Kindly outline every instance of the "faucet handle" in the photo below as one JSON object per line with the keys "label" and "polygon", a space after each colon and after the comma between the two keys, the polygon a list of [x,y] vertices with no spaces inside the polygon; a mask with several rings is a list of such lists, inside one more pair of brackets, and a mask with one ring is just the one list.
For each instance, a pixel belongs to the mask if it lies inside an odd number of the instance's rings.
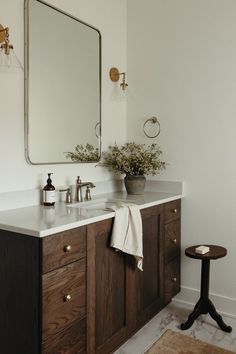
{"label": "faucet handle", "polygon": [[91,200],[91,195],[90,188],[91,187],[87,186],[85,194],[85,200],[87,201]]}
{"label": "faucet handle", "polygon": [[90,189],[93,188],[97,187],[91,182],[87,185],[85,195],[85,200],[87,201],[91,200],[91,193]]}
{"label": "faucet handle", "polygon": [[72,197],[71,190],[68,186],[68,188],[58,190],[60,191],[58,192],[62,192],[66,191],[67,192],[66,195],[66,199],[65,203],[69,204],[72,203]]}

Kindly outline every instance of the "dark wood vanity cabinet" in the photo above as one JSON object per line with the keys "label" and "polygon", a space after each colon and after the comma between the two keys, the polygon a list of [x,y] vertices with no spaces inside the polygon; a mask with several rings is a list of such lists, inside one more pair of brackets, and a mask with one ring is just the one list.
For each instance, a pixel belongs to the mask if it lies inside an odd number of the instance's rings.
{"label": "dark wood vanity cabinet", "polygon": [[88,324],[87,349],[89,354],[98,353],[110,353],[146,323],[165,306],[180,289],[180,200],[148,208],[141,210],[143,225],[143,271],[138,270],[133,257],[115,250],[109,246],[112,229],[113,220],[108,220],[88,225],[87,230],[87,302],[88,306],[87,315]]}
{"label": "dark wood vanity cabinet", "polygon": [[32,237],[0,230],[0,279],[1,283],[0,300],[0,353],[7,354],[55,354],[62,353],[73,354],[86,353],[86,226],[42,238]]}
{"label": "dark wood vanity cabinet", "polygon": [[42,238],[33,237],[0,230],[0,354],[76,354],[111,353],[165,306],[180,289],[180,200],[141,210],[143,225],[143,272],[137,269],[133,257],[115,250],[109,246],[114,219],[109,219]]}

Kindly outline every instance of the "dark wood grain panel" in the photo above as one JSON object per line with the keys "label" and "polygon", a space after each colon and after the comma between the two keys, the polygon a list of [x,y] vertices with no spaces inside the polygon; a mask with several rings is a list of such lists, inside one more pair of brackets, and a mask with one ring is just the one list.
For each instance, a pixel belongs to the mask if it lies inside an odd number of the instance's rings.
{"label": "dark wood grain panel", "polygon": [[110,234],[108,233],[96,238],[96,299],[97,303],[96,310],[97,327],[96,336],[96,346],[99,346],[115,333],[125,326],[126,310],[125,305],[125,294],[126,282],[125,265],[125,255],[121,252],[117,252],[106,243],[110,241]]}
{"label": "dark wood grain panel", "polygon": [[172,222],[165,225],[165,232],[164,245],[165,259],[165,263],[167,263],[174,258],[180,256],[180,220],[177,220]]}
{"label": "dark wood grain panel", "polygon": [[174,260],[165,265],[165,291],[164,295],[165,299],[165,304],[169,303],[173,297],[179,293],[180,291],[180,258],[175,258]]}
{"label": "dark wood grain panel", "polygon": [[[48,236],[43,239],[43,273],[45,273],[65,265],[75,261],[86,256],[86,228],[84,225],[83,227],[77,228],[56,234]],[[68,245],[70,250],[67,251]]]}
{"label": "dark wood grain panel", "polygon": [[139,284],[140,288],[139,291],[139,310],[142,311],[151,304],[156,301],[157,297],[160,297],[160,266],[159,262],[160,258],[160,248],[159,244],[161,240],[160,239],[160,221],[159,219],[160,215],[156,211],[155,214],[147,217],[143,214],[143,253],[144,257],[143,262],[143,272],[137,271],[139,278]]}
{"label": "dark wood grain panel", "polygon": [[165,223],[168,223],[172,221],[180,219],[181,213],[181,200],[179,199],[180,200],[175,200],[164,204],[165,216]]}
{"label": "dark wood grain panel", "polygon": [[78,322],[73,323],[73,325],[61,332],[51,337],[47,341],[43,343],[43,354],[86,354],[86,321],[85,319]]}
{"label": "dark wood grain panel", "polygon": [[[85,316],[86,310],[86,292],[85,288],[86,284],[86,260],[82,258],[81,260],[57,269],[43,276],[43,340],[46,340],[48,336],[56,334],[74,321],[79,320]],[[66,295],[70,295],[71,299],[67,302],[65,298]]]}
{"label": "dark wood grain panel", "polygon": [[41,338],[40,327],[40,280],[39,276],[40,272],[40,240],[37,238],[1,230],[0,233],[0,282],[1,286],[0,297],[0,352],[4,354],[40,354],[40,342]]}
{"label": "dark wood grain panel", "polygon": [[[89,333],[88,338],[88,353],[109,353],[125,339],[126,315],[126,258],[125,254],[121,252],[117,252],[109,246],[113,220],[107,220],[94,224],[88,225],[88,302],[88,329]],[[93,311],[89,310],[91,304]],[[91,303],[92,298],[93,304]]]}
{"label": "dark wood grain panel", "polygon": [[[143,253],[144,257],[143,262],[143,272],[135,268],[129,272],[129,286],[132,290],[129,289],[129,300],[130,306],[128,303],[129,318],[130,324],[132,322],[131,329],[138,328],[145,323],[159,311],[163,304],[163,263],[164,259],[163,248],[163,208],[161,205],[145,209],[142,210],[143,232]],[[129,267],[133,261],[129,259]],[[129,310],[129,305],[132,309],[132,314]]]}

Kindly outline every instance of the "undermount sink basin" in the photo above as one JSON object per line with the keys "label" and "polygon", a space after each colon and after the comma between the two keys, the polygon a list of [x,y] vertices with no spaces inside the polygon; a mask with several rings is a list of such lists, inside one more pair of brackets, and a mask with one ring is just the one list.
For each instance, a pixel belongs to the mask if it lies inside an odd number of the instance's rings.
{"label": "undermount sink basin", "polygon": [[103,210],[112,211],[118,208],[121,203],[127,203],[132,202],[133,204],[133,201],[125,199],[109,199],[103,198],[105,199],[100,199],[83,202],[81,202],[75,203],[70,205],[70,207],[83,209],[90,210]]}

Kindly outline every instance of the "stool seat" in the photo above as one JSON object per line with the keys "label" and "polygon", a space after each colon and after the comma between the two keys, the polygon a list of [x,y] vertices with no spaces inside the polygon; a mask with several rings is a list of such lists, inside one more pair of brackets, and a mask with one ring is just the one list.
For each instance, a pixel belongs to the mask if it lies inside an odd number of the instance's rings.
{"label": "stool seat", "polygon": [[215,260],[216,259],[221,258],[227,255],[227,249],[221,246],[213,245],[205,245],[204,243],[204,246],[208,246],[210,249],[210,251],[204,254],[199,254],[195,252],[195,248],[196,248],[202,245],[198,245],[192,246],[186,249],[185,252],[186,256],[187,256],[191,258],[204,260],[211,259]]}
{"label": "stool seat", "polygon": [[232,331],[232,327],[226,325],[222,318],[216,310],[214,305],[209,298],[209,284],[210,264],[210,260],[215,260],[224,257],[227,253],[226,248],[220,246],[214,245],[204,245],[210,248],[209,252],[202,254],[195,253],[195,249],[201,245],[196,245],[188,248],[185,251],[186,256],[191,258],[198,259],[202,261],[201,277],[201,291],[200,298],[195,306],[193,311],[189,316],[187,321],[181,324],[181,329],[185,330],[191,327],[193,323],[198,317],[200,315],[209,313],[211,317],[215,320],[220,328],[224,331],[229,333]]}

